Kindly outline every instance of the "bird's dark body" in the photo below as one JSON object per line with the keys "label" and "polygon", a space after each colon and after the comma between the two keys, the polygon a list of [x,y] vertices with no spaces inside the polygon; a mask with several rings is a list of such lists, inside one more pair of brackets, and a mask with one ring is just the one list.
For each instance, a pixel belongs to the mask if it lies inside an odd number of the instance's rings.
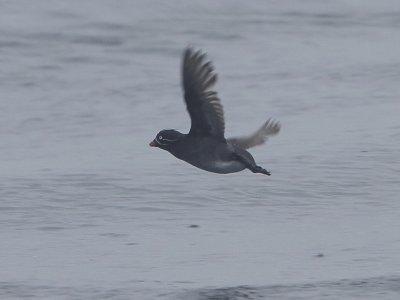
{"label": "bird's dark body", "polygon": [[270,175],[268,171],[257,165],[251,154],[244,150],[264,143],[267,137],[279,133],[280,124],[269,120],[257,131],[249,136],[226,139],[224,134],[225,128],[223,109],[216,92],[212,88],[215,84],[217,77],[211,62],[204,62],[205,55],[199,51],[194,52],[191,48],[187,48],[184,53],[182,68],[182,83],[186,106],[191,119],[191,127],[188,134],[183,134],[175,130],[164,130],[160,131],[150,145],[167,151],[176,157],[198,168],[211,172],[223,174],[238,172],[246,168],[255,173]]}
{"label": "bird's dark body", "polygon": [[211,172],[223,174],[232,173],[241,171],[246,168],[246,165],[238,159],[239,155],[245,156],[249,160],[254,163],[254,160],[250,153],[235,146],[225,141],[220,141],[210,137],[198,137],[194,138],[189,135],[185,135],[185,137],[173,145],[175,146],[168,151],[178,158],[198,168]]}

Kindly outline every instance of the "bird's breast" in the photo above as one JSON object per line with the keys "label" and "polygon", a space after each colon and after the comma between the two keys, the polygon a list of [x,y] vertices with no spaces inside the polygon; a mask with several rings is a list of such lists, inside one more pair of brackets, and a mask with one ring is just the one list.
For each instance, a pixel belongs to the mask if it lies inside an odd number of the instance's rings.
{"label": "bird's breast", "polygon": [[230,145],[211,139],[192,139],[190,140],[186,140],[169,151],[174,155],[174,156],[194,166],[207,171],[217,173],[224,174],[238,172],[245,169],[245,165],[240,161],[233,159],[232,150]]}
{"label": "bird's breast", "polygon": [[211,172],[223,174],[238,172],[246,168],[245,167],[241,162],[233,160],[229,161],[216,160],[212,160],[205,163],[204,162],[196,166],[200,168]]}

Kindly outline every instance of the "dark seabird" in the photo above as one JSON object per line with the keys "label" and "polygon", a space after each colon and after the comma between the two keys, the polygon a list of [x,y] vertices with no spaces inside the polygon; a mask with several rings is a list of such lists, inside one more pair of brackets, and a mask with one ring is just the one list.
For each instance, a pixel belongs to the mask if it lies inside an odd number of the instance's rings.
{"label": "dark seabird", "polygon": [[212,89],[218,79],[211,62],[206,60],[206,55],[200,51],[195,51],[189,47],[184,51],[182,69],[182,81],[185,103],[191,119],[191,127],[188,134],[184,134],[172,129],[160,131],[150,145],[166,150],[176,157],[194,166],[207,171],[223,174],[238,172],[246,168],[255,173],[270,175],[270,172],[257,165],[253,157],[246,149],[263,144],[269,136],[276,135],[280,129],[280,123],[270,119],[260,128],[249,136],[226,139],[224,135],[225,126],[223,108],[216,92]]}

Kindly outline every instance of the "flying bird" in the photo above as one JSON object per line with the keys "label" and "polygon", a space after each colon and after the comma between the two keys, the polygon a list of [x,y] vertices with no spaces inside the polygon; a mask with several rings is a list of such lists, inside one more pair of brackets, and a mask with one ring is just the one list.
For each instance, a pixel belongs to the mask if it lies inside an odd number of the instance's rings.
{"label": "flying bird", "polygon": [[257,165],[253,157],[246,149],[263,144],[269,137],[279,133],[281,126],[279,122],[269,119],[256,131],[248,136],[230,138],[226,139],[224,135],[225,127],[223,108],[216,92],[213,88],[217,80],[217,75],[211,62],[206,59],[206,54],[188,47],[184,52],[182,66],[182,86],[186,105],[191,121],[190,133],[184,134],[172,129],[163,130],[159,132],[149,146],[160,148],[169,152],[176,157],[198,168],[211,172],[223,174],[238,172],[247,169],[255,173],[270,175],[270,172]]}

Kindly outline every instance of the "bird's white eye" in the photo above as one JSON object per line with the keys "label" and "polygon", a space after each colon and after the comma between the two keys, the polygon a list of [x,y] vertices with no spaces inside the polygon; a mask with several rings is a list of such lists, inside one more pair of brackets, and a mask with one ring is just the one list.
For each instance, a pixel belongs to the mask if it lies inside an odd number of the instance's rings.
{"label": "bird's white eye", "polygon": [[159,136],[158,139],[161,140],[164,138],[161,136]]}

